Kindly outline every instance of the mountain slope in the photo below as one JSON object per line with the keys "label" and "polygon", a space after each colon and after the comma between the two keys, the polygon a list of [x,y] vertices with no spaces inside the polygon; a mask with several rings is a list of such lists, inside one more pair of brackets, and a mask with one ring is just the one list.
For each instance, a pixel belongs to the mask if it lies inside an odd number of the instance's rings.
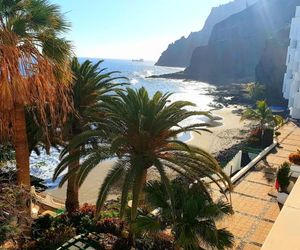
{"label": "mountain slope", "polygon": [[255,71],[256,81],[263,84],[267,86],[268,93],[267,98],[268,103],[279,105],[285,104],[286,101],[284,101],[282,91],[282,87],[284,78],[284,74],[286,71],[286,62],[287,50],[289,43],[289,36],[290,28],[291,27],[287,26],[274,35],[272,38],[268,39],[266,43],[261,57]]}
{"label": "mountain slope", "polygon": [[222,83],[231,82],[250,81],[255,79],[255,69],[262,55],[267,39],[273,37],[277,32],[290,24],[292,18],[295,14],[296,5],[300,5],[300,0],[259,0],[257,3],[217,24],[215,26],[212,32],[209,42],[207,46],[201,46],[195,49],[192,56],[190,66],[183,72],[190,78],[212,83]]}
{"label": "mountain slope", "polygon": [[210,15],[208,17],[202,30],[197,32],[193,32],[186,38],[182,37],[171,44],[168,47],[162,54],[155,65],[165,66],[182,67],[186,67],[189,65],[192,54],[195,48],[203,45],[207,45],[214,25],[223,20],[224,20],[233,14],[240,12],[248,6],[258,1],[256,0],[236,0],[217,7],[212,8]]}

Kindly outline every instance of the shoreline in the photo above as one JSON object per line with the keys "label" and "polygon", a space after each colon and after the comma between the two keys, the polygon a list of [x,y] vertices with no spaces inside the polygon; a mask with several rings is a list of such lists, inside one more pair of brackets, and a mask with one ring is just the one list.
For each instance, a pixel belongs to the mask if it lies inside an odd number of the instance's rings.
{"label": "shoreline", "polygon": [[240,111],[245,107],[240,105],[230,105],[224,108],[212,111],[213,115],[216,115],[222,117],[222,125],[214,127],[208,128],[212,133],[205,132],[201,132],[201,135],[194,132],[192,134],[192,138],[187,143],[194,146],[197,146],[205,150],[214,155],[216,155],[219,151],[228,149],[234,145],[240,143],[244,138],[241,133],[249,129],[249,121],[240,122]]}
{"label": "shoreline", "polygon": [[157,79],[161,78],[164,79],[168,79],[188,81],[193,81],[205,83],[215,87],[215,89],[206,95],[213,96],[213,102],[224,106],[233,105],[237,105],[248,106],[253,105],[253,101],[249,99],[247,91],[245,87],[246,84],[253,81],[253,79],[228,80],[224,80],[221,82],[214,82],[197,78],[187,74],[183,71],[177,71],[179,72],[158,75],[154,75],[147,77],[150,78]]}
{"label": "shoreline", "polygon": [[[248,122],[240,122],[240,116],[238,112],[243,106],[235,105],[212,111],[213,116],[217,116],[222,118],[222,125],[209,128],[212,132],[212,133],[201,131],[201,135],[195,133],[191,133],[191,138],[186,143],[190,145],[197,146],[209,152],[215,156],[219,152],[226,150],[230,150],[230,147],[241,142],[244,138],[240,135],[240,131],[247,129]],[[103,162],[91,171],[86,180],[82,185],[79,191],[79,198],[80,204],[87,203],[95,204],[100,186],[103,182],[105,177],[114,163],[114,160],[109,160],[104,162]],[[65,200],[66,194],[66,184],[61,188],[56,188],[49,190],[44,191],[60,200]],[[115,187],[109,195],[107,200],[117,199],[119,195],[119,188]],[[158,174],[150,168],[147,180],[159,178]],[[169,172],[168,174],[173,178],[174,173]]]}

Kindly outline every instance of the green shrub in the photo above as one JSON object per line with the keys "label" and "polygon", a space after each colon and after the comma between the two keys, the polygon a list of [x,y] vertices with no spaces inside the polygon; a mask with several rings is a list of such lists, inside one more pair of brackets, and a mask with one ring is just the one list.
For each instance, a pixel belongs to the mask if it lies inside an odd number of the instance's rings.
{"label": "green shrub", "polygon": [[6,162],[10,161],[15,160],[15,152],[12,146],[10,145],[0,145],[0,153],[1,151],[0,158],[0,167],[4,166]]}
{"label": "green shrub", "polygon": [[132,248],[130,243],[129,240],[121,238],[119,238],[114,244],[112,250],[131,250]]}
{"label": "green shrub", "polygon": [[2,224],[1,222],[0,227],[0,245],[6,241],[7,240],[14,237],[17,233],[17,228],[9,224],[4,223]]}
{"label": "green shrub", "polygon": [[95,232],[100,233],[108,233],[117,236],[121,236],[122,232],[125,227],[125,223],[121,219],[115,218],[106,218],[108,219],[103,219],[97,222],[95,230]]}
{"label": "green shrub", "polygon": [[158,250],[174,250],[174,239],[168,235],[162,234],[161,233],[151,237],[145,237],[141,239],[137,239],[137,245],[138,249]]}
{"label": "green shrub", "polygon": [[282,192],[286,192],[290,181],[289,179],[290,175],[290,164],[288,162],[284,162],[279,168],[277,172],[277,180],[280,188]]}
{"label": "green shrub", "polygon": [[55,227],[51,227],[43,232],[42,233],[40,237],[36,240],[36,244],[35,249],[51,250],[55,250],[63,244],[72,238],[76,235],[76,229],[73,227],[66,225],[61,224]]}
{"label": "green shrub", "polygon": [[247,88],[248,93],[251,99],[252,100],[254,101],[261,100],[265,99],[266,93],[266,89],[265,85],[257,83],[251,82],[253,83],[248,83]]}
{"label": "green shrub", "polygon": [[32,228],[31,227],[32,233],[32,238],[35,239],[40,238],[44,231],[45,231],[52,227],[54,222],[54,218],[47,214],[47,215],[40,217],[33,221]]}
{"label": "green shrub", "polygon": [[13,184],[7,183],[0,183],[0,244],[1,244],[8,240],[12,240],[16,242],[23,242],[31,224],[31,219],[26,209],[26,201],[29,201],[30,195],[25,190],[18,186]]}
{"label": "green shrub", "polygon": [[102,212],[101,213],[101,218],[117,218],[119,216],[119,212],[117,211],[104,211]]}
{"label": "green shrub", "polygon": [[76,233],[79,234],[85,233],[92,232],[95,230],[96,223],[94,220],[95,209],[94,206],[86,204],[78,211],[69,216],[65,214],[61,214],[60,216],[56,217],[53,225],[57,225],[61,224],[71,226],[75,228],[76,228]]}

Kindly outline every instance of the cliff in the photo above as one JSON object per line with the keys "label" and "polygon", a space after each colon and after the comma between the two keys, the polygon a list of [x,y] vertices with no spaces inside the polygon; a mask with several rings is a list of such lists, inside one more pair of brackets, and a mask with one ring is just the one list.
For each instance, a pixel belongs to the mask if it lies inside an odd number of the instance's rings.
{"label": "cliff", "polygon": [[167,49],[162,53],[162,54],[155,65],[164,66],[181,67],[185,67],[189,66],[190,60],[193,52],[196,47],[200,46],[207,45],[213,28],[217,23],[227,18],[233,14],[240,12],[248,6],[258,1],[256,0],[236,0],[220,6],[212,8],[211,12],[206,21],[204,25],[203,29],[197,32],[192,32],[186,39],[184,36],[169,45]]}
{"label": "cliff", "polygon": [[266,41],[264,49],[262,55],[256,68],[255,75],[257,82],[264,84],[267,86],[268,93],[267,97],[268,103],[281,105],[287,102],[283,98],[282,91],[282,87],[284,76],[286,69],[286,60],[287,50],[289,43],[289,36],[290,28],[291,27],[287,26],[274,35],[274,36]]}
{"label": "cliff", "polygon": [[[197,47],[194,51],[191,60],[190,66],[185,70],[184,74],[189,78],[217,84],[229,82],[242,82],[255,80],[255,69],[264,51],[267,39],[275,36],[282,29],[290,24],[292,18],[295,14],[296,5],[300,5],[300,0],[259,0],[258,2],[246,9],[238,13],[233,15],[214,26],[208,45]],[[277,39],[283,39],[282,36]]]}

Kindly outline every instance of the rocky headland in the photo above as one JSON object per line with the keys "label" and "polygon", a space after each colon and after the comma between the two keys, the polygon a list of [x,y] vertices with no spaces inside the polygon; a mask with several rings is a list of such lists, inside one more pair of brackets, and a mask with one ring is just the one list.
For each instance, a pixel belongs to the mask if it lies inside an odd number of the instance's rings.
{"label": "rocky headland", "polygon": [[217,7],[212,8],[211,12],[208,17],[203,27],[200,31],[195,32],[191,32],[189,36],[187,37],[182,36],[181,38],[170,44],[166,50],[162,54],[156,63],[156,65],[160,66],[181,67],[185,67],[189,66],[192,55],[194,50],[198,47],[207,45],[208,43],[213,29],[216,24],[224,20],[232,15],[241,11],[245,9],[253,4],[259,0],[235,0],[225,4],[221,5]]}
{"label": "rocky headland", "polygon": [[[295,14],[296,6],[300,5],[300,0],[258,0],[258,1],[237,13],[231,15],[213,26],[207,45],[198,46],[193,51],[189,65],[185,70],[177,73],[158,76],[157,77],[196,80],[213,84],[218,85],[226,86],[230,89],[232,83],[244,83],[255,81],[267,85],[267,99],[279,104],[284,103],[282,95],[282,84],[285,70],[286,54],[289,41],[289,31],[291,21]],[[172,61],[180,60],[180,54],[175,53]]]}

